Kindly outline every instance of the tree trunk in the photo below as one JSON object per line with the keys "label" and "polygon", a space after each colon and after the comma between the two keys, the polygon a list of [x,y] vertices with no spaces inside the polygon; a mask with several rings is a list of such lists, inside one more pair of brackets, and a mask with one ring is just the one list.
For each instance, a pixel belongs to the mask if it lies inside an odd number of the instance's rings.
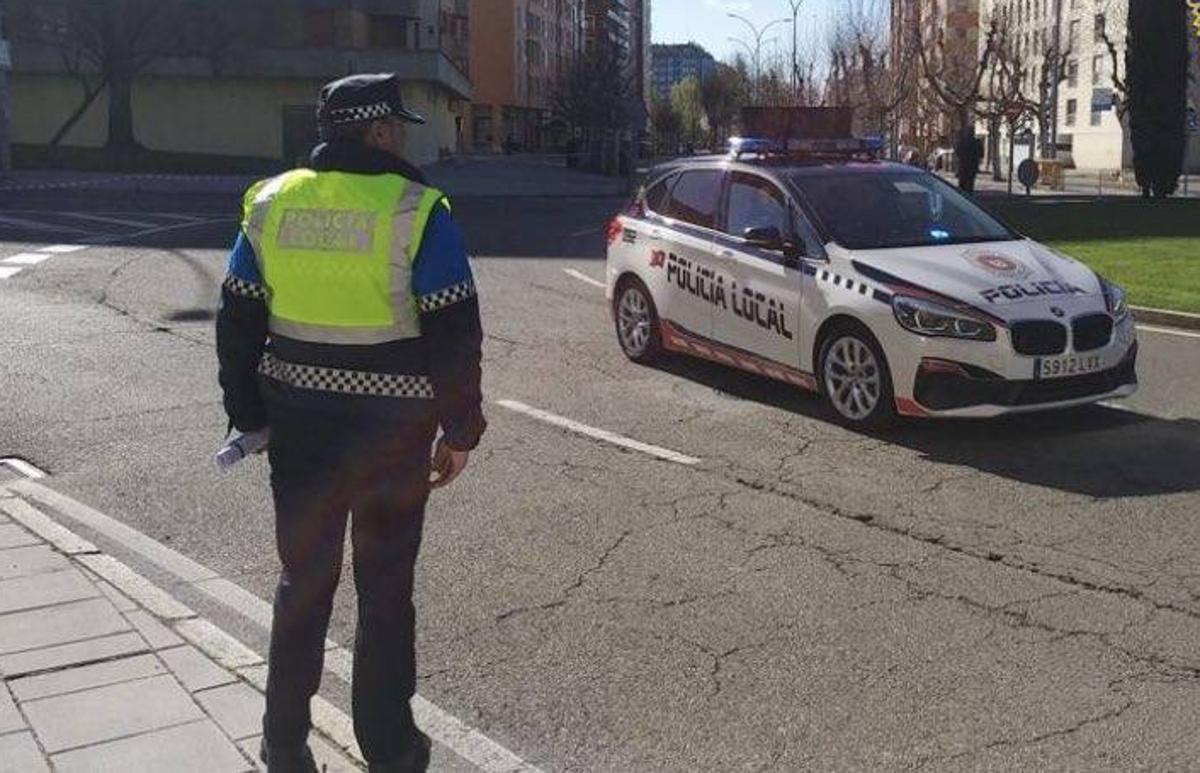
{"label": "tree trunk", "polygon": [[117,76],[109,82],[109,126],[108,147],[120,150],[132,150],[138,147],[134,132],[132,98],[132,78],[127,76]]}
{"label": "tree trunk", "polygon": [[108,46],[105,76],[109,86],[109,133],[107,146],[118,151],[131,151],[138,147],[134,132],[132,94],[135,74],[134,55],[127,32],[126,3],[121,0],[111,0],[106,3],[105,30]]}
{"label": "tree trunk", "polygon": [[51,147],[56,147],[86,113],[106,87],[103,81],[93,89],[84,82],[84,97],[81,103],[66,121],[47,143]]}
{"label": "tree trunk", "polygon": [[1000,121],[999,117],[990,117],[988,120],[988,154],[991,161],[993,181],[998,182],[1003,181],[1003,177],[1000,154]]}

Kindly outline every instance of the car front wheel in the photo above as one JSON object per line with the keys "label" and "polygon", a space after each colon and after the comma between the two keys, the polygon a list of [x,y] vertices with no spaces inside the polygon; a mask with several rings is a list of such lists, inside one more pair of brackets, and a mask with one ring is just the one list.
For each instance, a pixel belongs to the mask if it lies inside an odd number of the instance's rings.
{"label": "car front wheel", "polygon": [[884,427],[895,419],[895,405],[892,384],[886,360],[875,339],[863,330],[849,326],[833,332],[827,337],[821,350],[820,361],[822,391],[828,404],[838,419],[846,425],[868,428]]}

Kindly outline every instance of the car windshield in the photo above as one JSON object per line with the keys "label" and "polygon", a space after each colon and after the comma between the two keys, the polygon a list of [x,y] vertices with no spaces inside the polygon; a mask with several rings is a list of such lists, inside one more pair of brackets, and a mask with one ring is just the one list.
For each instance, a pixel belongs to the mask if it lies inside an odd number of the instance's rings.
{"label": "car windshield", "polygon": [[1020,237],[953,188],[932,175],[919,172],[873,173],[803,170],[789,175],[791,181],[811,207],[833,240],[847,249],[879,249],[1013,240]]}

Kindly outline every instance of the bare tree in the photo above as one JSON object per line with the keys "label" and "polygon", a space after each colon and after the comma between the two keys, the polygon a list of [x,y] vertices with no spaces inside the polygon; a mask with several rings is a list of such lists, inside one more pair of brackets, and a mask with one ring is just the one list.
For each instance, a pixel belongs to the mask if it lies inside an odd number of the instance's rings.
{"label": "bare tree", "polygon": [[928,4],[918,1],[914,6],[916,46],[924,80],[943,107],[953,115],[955,133],[966,131],[970,127],[973,114],[981,98],[983,81],[989,69],[994,52],[997,33],[995,19],[989,21],[982,48],[971,45],[972,40],[969,36],[948,41],[944,25],[932,23],[941,18],[941,0],[929,0]]}
{"label": "bare tree", "polygon": [[876,0],[849,0],[847,11],[838,15],[828,43],[830,56],[826,102],[835,106],[854,107],[859,130],[889,137],[894,145],[898,144],[899,125],[902,110],[913,100],[917,77],[917,53],[910,47],[902,47],[899,57],[891,57],[891,43],[887,28],[887,5]]}

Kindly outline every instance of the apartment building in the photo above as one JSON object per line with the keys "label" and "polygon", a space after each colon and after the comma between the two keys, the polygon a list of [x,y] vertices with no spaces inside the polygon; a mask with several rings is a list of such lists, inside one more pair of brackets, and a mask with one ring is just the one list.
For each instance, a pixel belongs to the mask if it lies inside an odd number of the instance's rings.
{"label": "apartment building", "polygon": [[[403,100],[429,120],[426,126],[410,132],[408,154],[414,163],[424,164],[458,151],[466,111],[473,93],[469,77],[470,27],[467,0],[290,0],[286,2],[264,2],[238,11],[228,44],[208,55],[159,57],[138,74],[132,91],[136,139],[152,150],[274,159],[290,164],[306,154],[316,140],[315,110],[317,93],[322,83],[353,72],[398,72],[404,79]],[[66,68],[62,48],[38,38],[38,30],[13,30],[12,110],[14,143],[46,144],[80,105],[79,80]],[[99,147],[107,141],[107,101],[102,94],[61,142],[66,146]],[[52,8],[58,0],[8,0],[10,8],[21,2]]]}
{"label": "apartment building", "polygon": [[566,127],[553,116],[553,98],[555,87],[577,59],[583,47],[584,0],[472,0],[470,9],[471,27],[477,32],[471,38],[472,77],[475,95],[470,108],[469,143],[477,151],[498,151],[506,147],[537,151],[555,147],[564,143]]}
{"label": "apartment building", "polygon": [[610,51],[624,64],[626,77],[630,84],[630,112],[634,119],[634,133],[640,137],[648,130],[650,104],[652,92],[651,0],[585,0],[584,32],[585,46],[605,48]]}
{"label": "apartment building", "polygon": [[684,44],[657,44],[652,47],[652,96],[657,99],[669,99],[672,88],[680,82],[691,76],[703,81],[716,72],[717,63],[714,57],[701,46],[695,43]]}
{"label": "apartment building", "polygon": [[[1057,154],[1080,169],[1118,170],[1132,167],[1132,152],[1127,123],[1123,125],[1112,102],[1115,95],[1113,59],[1104,41],[1105,32],[1117,50],[1116,74],[1124,75],[1128,0],[985,0],[982,23],[986,25],[995,13],[1006,17],[1018,56],[1030,65],[1023,91],[1030,99],[1038,100],[1042,68],[1054,60],[1046,55],[1057,43],[1066,56],[1064,79],[1058,86],[1057,117]],[[1191,36],[1193,74],[1188,84],[1190,106],[1200,106],[1200,63],[1196,51],[1197,39]],[[1200,136],[1192,135],[1189,169],[1200,172]],[[1029,145],[1019,142],[1015,151],[1017,159],[1030,156]],[[1007,153],[1007,135],[1001,143],[1003,153]]]}

